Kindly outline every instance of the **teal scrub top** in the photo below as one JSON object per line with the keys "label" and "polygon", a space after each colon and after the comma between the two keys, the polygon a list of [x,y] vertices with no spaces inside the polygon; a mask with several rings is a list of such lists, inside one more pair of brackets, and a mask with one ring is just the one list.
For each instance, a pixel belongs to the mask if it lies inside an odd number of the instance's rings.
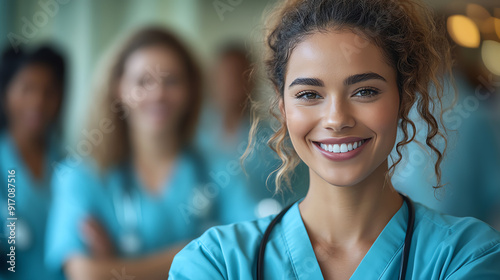
{"label": "teal scrub top", "polygon": [[[62,279],[61,275],[52,272],[45,265],[44,261],[46,223],[51,201],[51,195],[50,182],[55,162],[60,159],[60,155],[55,138],[49,138],[49,145],[45,157],[43,178],[38,179],[33,176],[21,157],[9,133],[0,131],[0,169],[2,181],[0,192],[0,210],[2,221],[1,233],[4,238],[10,236],[10,231],[7,225],[10,221],[6,217],[14,217],[16,237],[15,244],[6,244],[0,240],[2,251],[2,263],[6,254],[10,252],[10,246],[14,245],[16,249],[15,254],[15,274],[5,269],[11,265],[5,266],[5,262],[1,264],[0,279]],[[15,198],[15,217],[8,214],[8,193],[7,184],[8,170],[15,170]]]}
{"label": "teal scrub top", "polygon": [[[415,225],[409,258],[406,279],[479,279],[486,280],[500,279],[500,233],[484,223],[474,218],[459,218],[440,214],[415,202]],[[264,232],[274,216],[253,221],[212,228],[188,245],[175,257],[169,273],[169,280],[194,279],[255,279],[258,249]],[[295,203],[272,231],[265,251],[264,266],[264,279],[323,279],[321,271],[299,211],[298,203]],[[365,256],[350,279],[398,279],[408,216],[408,209],[405,203],[388,223]]]}
{"label": "teal scrub top", "polygon": [[54,269],[61,271],[64,264],[73,255],[90,255],[81,232],[81,224],[88,217],[93,217],[103,226],[112,239],[120,257],[138,257],[163,250],[180,242],[188,242],[198,236],[211,226],[245,220],[251,218],[250,211],[244,211],[246,194],[239,192],[239,188],[222,187],[209,180],[205,173],[204,166],[200,164],[203,160],[193,151],[185,149],[178,158],[169,178],[159,193],[153,193],[142,187],[129,163],[124,163],[100,174],[94,164],[88,162],[77,164],[67,161],[62,163],[53,182],[55,196],[49,219],[47,238],[48,249],[45,262]]}

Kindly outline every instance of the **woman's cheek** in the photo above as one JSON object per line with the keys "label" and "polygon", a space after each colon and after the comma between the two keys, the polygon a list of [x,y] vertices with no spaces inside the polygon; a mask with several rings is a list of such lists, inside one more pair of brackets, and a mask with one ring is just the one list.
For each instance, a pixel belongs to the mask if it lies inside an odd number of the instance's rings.
{"label": "woman's cheek", "polygon": [[189,113],[190,109],[193,104],[191,97],[190,88],[186,87],[179,87],[172,90],[168,96],[167,94],[167,106],[172,112],[172,116],[177,123],[180,119],[184,118]]}
{"label": "woman's cheek", "polygon": [[365,114],[365,122],[377,135],[382,146],[380,150],[385,154],[389,154],[392,150],[395,142],[397,133],[398,109],[398,104],[393,102],[391,99],[386,102],[379,102],[376,106],[371,109],[369,114]]}
{"label": "woman's cheek", "polygon": [[315,123],[314,108],[296,107],[292,105],[286,108],[286,122],[289,134],[293,145],[295,149],[300,156],[302,148],[306,146],[307,144],[305,138],[314,127]]}

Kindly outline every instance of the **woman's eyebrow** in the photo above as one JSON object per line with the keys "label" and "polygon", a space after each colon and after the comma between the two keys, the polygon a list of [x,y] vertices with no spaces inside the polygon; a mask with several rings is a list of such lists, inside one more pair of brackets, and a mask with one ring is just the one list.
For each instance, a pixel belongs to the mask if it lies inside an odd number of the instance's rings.
{"label": "woman's eyebrow", "polygon": [[[372,72],[368,72],[366,73],[356,74],[350,76],[344,80],[344,85],[348,86],[351,85],[368,80],[372,79],[376,79],[384,81],[386,81],[386,79],[382,76],[376,73]],[[296,78],[289,86],[289,88],[296,85],[300,85],[313,86],[324,87],[324,83],[321,79],[313,78]]]}
{"label": "woman's eyebrow", "polygon": [[357,74],[350,76],[344,80],[344,85],[349,86],[347,85],[352,85],[360,82],[372,79],[378,79],[384,81],[386,81],[386,79],[380,75],[376,73],[372,72],[366,72],[368,73]]}
{"label": "woman's eyebrow", "polygon": [[296,78],[289,86],[289,88],[296,85],[303,85],[316,86],[323,87],[324,85],[323,81],[319,79],[315,78]]}

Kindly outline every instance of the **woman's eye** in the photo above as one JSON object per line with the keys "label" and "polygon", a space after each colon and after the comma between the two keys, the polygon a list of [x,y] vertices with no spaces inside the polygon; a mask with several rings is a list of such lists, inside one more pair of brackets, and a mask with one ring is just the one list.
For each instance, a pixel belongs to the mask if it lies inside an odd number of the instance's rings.
{"label": "woman's eye", "polygon": [[172,76],[165,78],[163,80],[163,84],[166,86],[171,86],[176,85],[181,81],[177,78],[175,77],[170,77]]}
{"label": "woman's eye", "polygon": [[299,92],[296,96],[297,99],[304,99],[309,100],[323,98],[320,95],[314,92],[309,91],[305,91],[303,92]]}
{"label": "woman's eye", "polygon": [[152,77],[145,76],[140,79],[138,83],[140,87],[145,87],[149,88],[155,85],[156,82],[155,81]]}
{"label": "woman's eye", "polygon": [[378,90],[366,88],[365,88],[358,90],[353,96],[364,98],[368,98],[373,97],[379,94],[380,93]]}

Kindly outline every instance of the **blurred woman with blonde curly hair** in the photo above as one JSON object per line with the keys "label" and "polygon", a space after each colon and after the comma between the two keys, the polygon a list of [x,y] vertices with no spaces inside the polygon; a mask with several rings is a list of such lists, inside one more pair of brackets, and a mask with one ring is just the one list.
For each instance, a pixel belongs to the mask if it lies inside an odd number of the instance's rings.
{"label": "blurred woman with blonde curly hair", "polygon": [[[188,49],[176,35],[160,27],[145,27],[135,32],[109,56],[108,67],[103,67],[96,88],[89,120],[89,127],[84,134],[95,144],[87,151],[91,156],[84,161],[78,162],[68,159],[61,164],[52,183],[55,195],[53,206],[49,217],[46,260],[50,267],[60,272],[64,272],[69,279],[111,279],[121,275],[131,276],[141,279],[165,279],[174,255],[187,243],[198,236],[210,226],[240,221],[240,213],[244,214],[246,194],[238,193],[240,189],[221,186],[210,179],[207,163],[194,146],[191,139],[195,129],[201,102],[202,78],[196,61]],[[247,218],[253,217],[250,209]]]}

